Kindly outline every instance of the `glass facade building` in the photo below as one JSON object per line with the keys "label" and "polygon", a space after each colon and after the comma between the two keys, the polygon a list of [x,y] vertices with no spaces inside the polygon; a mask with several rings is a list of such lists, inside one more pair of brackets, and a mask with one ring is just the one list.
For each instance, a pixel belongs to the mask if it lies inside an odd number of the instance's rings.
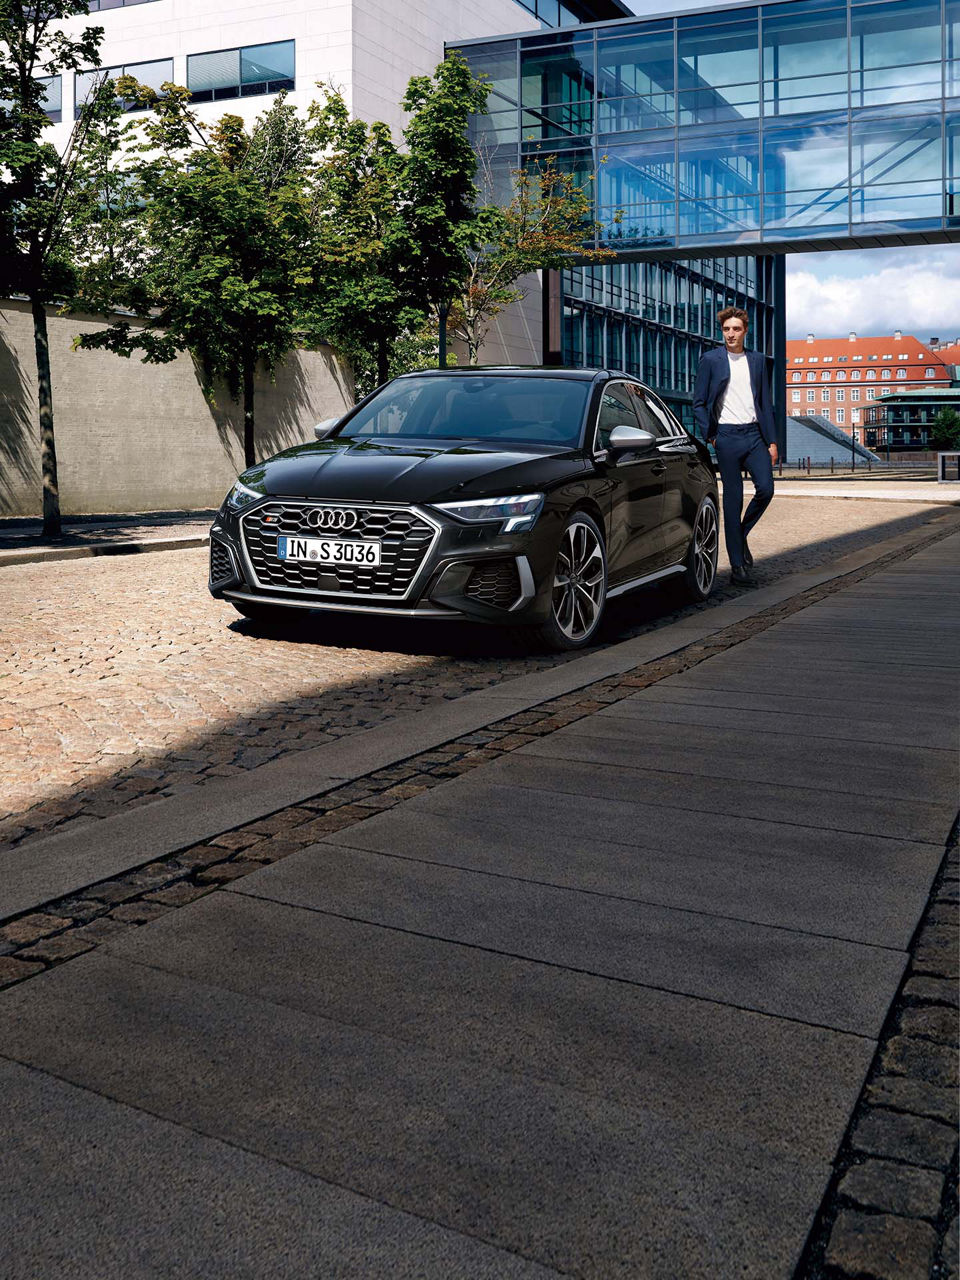
{"label": "glass facade building", "polygon": [[616,365],[637,373],[658,387],[689,424],[692,380],[701,351],[717,341],[715,310],[732,303],[750,311],[752,345],[782,362],[783,252],[960,240],[960,0],[774,0],[763,5],[737,4],[642,20],[629,19],[458,44],[475,71],[490,80],[489,112],[473,121],[473,140],[484,156],[497,198],[509,198],[512,171],[548,158],[589,186],[597,228],[595,244],[617,251],[615,267],[577,267],[563,274],[555,357],[571,363]]}
{"label": "glass facade building", "polygon": [[546,154],[575,175],[592,176],[599,241],[628,256],[747,251],[779,252],[815,243],[871,245],[954,239],[960,230],[960,0],[776,0],[769,4],[711,8],[659,20],[614,22],[459,45],[476,70],[491,80],[489,114],[476,120],[475,134],[496,169],[510,170]]}

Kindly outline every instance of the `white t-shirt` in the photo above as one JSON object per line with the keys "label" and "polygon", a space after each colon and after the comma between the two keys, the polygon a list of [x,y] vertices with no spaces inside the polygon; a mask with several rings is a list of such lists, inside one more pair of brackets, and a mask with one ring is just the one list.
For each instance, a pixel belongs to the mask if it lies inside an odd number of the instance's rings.
{"label": "white t-shirt", "polygon": [[747,356],[745,352],[735,354],[727,351],[730,373],[730,378],[723,397],[718,423],[737,424],[747,424],[757,421],[757,414],[754,399]]}

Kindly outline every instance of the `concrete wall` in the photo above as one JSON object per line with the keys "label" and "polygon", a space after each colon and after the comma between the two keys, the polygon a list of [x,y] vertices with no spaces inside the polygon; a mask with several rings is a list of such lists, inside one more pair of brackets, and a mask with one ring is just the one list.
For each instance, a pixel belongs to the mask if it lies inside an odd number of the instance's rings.
{"label": "concrete wall", "polygon": [[[168,365],[149,365],[101,351],[72,352],[73,336],[102,327],[99,320],[49,315],[54,410],[62,510],[65,514],[106,513],[218,506],[238,471],[243,470],[242,413],[223,389],[212,406],[204,397],[192,360],[184,354]],[[37,515],[40,509],[39,430],[37,424],[36,367],[29,305],[12,301],[0,305],[0,515]],[[257,453],[261,458],[312,437],[313,424],[353,405],[352,382],[331,350],[293,352],[276,372],[275,382],[261,376],[257,396]]]}

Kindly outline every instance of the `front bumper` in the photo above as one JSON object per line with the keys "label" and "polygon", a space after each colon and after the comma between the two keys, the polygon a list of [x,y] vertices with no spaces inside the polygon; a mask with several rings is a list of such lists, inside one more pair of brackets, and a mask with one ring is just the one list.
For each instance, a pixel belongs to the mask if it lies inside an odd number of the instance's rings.
{"label": "front bumper", "polygon": [[468,525],[426,508],[400,507],[396,504],[317,502],[316,506],[360,508],[381,521],[386,513],[410,513],[421,527],[425,520],[433,528],[429,545],[410,577],[387,583],[386,577],[360,581],[357,575],[348,575],[341,586],[334,575],[314,571],[305,585],[301,575],[277,575],[275,555],[265,548],[261,520],[244,529],[249,516],[275,507],[281,500],[267,499],[245,510],[240,517],[224,506],[211,528],[209,588],[213,596],[242,603],[436,620],[468,619],[499,624],[543,621],[549,613],[555,553],[562,524],[550,510],[545,510],[530,533],[503,535],[498,524]]}

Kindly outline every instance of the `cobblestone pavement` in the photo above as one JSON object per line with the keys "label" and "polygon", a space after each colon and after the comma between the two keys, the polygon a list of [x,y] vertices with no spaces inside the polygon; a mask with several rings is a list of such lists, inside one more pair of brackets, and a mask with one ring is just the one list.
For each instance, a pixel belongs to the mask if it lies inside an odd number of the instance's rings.
{"label": "cobblestone pavement", "polygon": [[[388,645],[381,624],[333,615],[309,616],[269,633],[238,617],[230,605],[210,599],[206,589],[206,549],[197,549],[129,557],[9,567],[2,570],[4,656],[0,662],[0,842],[11,843],[79,816],[91,820],[214,777],[234,775],[288,752],[308,748],[565,659],[532,651],[527,637],[488,628],[392,622]],[[759,580],[768,582],[944,517],[948,510],[929,505],[793,498],[774,503],[752,540]],[[626,639],[690,611],[674,587],[660,587],[615,603],[604,626],[603,645]],[[726,586],[712,598],[713,605],[735,594]]]}

